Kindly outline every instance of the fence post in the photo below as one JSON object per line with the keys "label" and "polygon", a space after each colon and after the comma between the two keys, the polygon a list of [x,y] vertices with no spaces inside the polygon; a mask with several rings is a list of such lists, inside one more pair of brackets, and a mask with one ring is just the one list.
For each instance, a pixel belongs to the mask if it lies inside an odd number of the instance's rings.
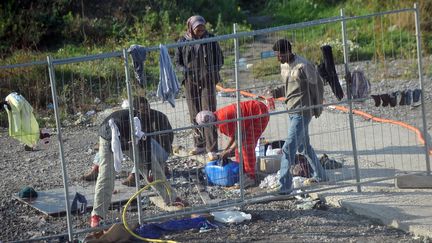
{"label": "fence post", "polygon": [[426,170],[428,175],[432,174],[431,173],[430,163],[429,150],[429,142],[427,125],[426,116],[424,97],[424,88],[423,74],[422,57],[421,36],[419,11],[417,3],[414,4],[415,14],[416,39],[417,45],[418,70],[420,88],[421,90],[421,101],[422,113],[423,131],[425,143],[426,165]]}
{"label": "fence post", "polygon": [[57,133],[57,137],[59,145],[60,159],[61,164],[62,168],[62,173],[64,188],[64,192],[66,211],[67,225],[69,241],[72,242],[73,238],[73,235],[71,219],[71,207],[69,197],[68,183],[68,179],[65,162],[63,144],[62,136],[61,125],[59,114],[60,113],[58,105],[57,95],[56,88],[56,83],[54,69],[53,61],[51,56],[47,56],[48,68],[51,87],[52,98],[53,102]]}
{"label": "fence post", "polygon": [[[356,142],[356,138],[355,134],[353,117],[352,106],[351,82],[350,76],[349,65],[348,67],[349,62],[349,58],[347,42],[346,26],[346,22],[344,12],[341,8],[340,13],[342,20],[341,22],[342,30],[343,52],[344,58],[345,78],[347,90],[347,94],[349,109],[349,119],[351,139],[353,151],[353,154],[355,170],[356,182],[359,183],[360,181],[360,175],[359,171],[358,158]],[[357,192],[361,192],[361,186],[357,183]]]}
{"label": "fence post", "polygon": [[[236,140],[239,157],[239,166],[240,164],[239,174],[241,198],[241,201],[245,200],[244,199],[244,183],[243,176],[244,178],[243,167],[244,169],[242,150],[242,122],[243,121],[239,120],[241,116],[241,108],[240,103],[241,99],[240,95],[239,72],[239,46],[238,37],[234,37],[235,67],[235,71],[236,93],[236,98],[237,102],[236,106],[237,116],[237,142]],[[233,25],[233,33],[236,34],[237,32],[237,25],[235,22]]]}
{"label": "fence post", "polygon": [[[136,145],[135,128],[133,120],[134,119],[134,115],[133,96],[130,83],[130,78],[128,66],[128,54],[126,49],[123,49],[123,54],[125,73],[125,79],[127,91],[129,106],[129,117],[131,137],[133,160],[135,168],[135,174],[136,190],[139,191],[140,189],[140,174],[137,150]],[[141,196],[139,193],[137,196],[137,201],[138,221],[141,226],[142,222],[141,212],[142,214]],[[144,157],[139,159],[145,159]]]}

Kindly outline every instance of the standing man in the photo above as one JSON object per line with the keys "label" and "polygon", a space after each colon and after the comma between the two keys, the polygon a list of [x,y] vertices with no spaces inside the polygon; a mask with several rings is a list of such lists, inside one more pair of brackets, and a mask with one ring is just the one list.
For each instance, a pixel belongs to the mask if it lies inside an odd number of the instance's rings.
{"label": "standing man", "polygon": [[[125,152],[130,158],[133,158],[129,114],[129,110],[124,109],[114,112],[105,119],[100,126],[99,131],[99,154],[100,158],[99,165],[99,170],[95,188],[94,206],[91,215],[91,227],[95,227],[99,226],[101,219],[105,218],[111,202],[112,194],[114,188],[115,170],[119,158],[121,162],[121,152]],[[138,109],[134,111],[134,116],[140,119],[141,131],[136,131],[137,141],[139,170],[143,175],[148,175],[148,170],[152,170],[153,179],[158,180],[167,181],[164,172],[158,160],[152,160],[151,141],[152,137],[146,137],[145,134],[151,132],[151,122],[149,116],[150,108],[146,99],[139,96],[137,104]],[[184,205],[180,198],[176,197],[176,193],[167,182],[166,187],[160,183],[153,186],[156,191],[163,199],[166,204],[171,205],[180,206]],[[148,184],[148,176],[144,176]],[[134,127],[137,128],[137,123]]]}
{"label": "standing man", "polygon": [[[203,110],[209,110],[214,112],[216,109],[216,84],[221,80],[219,72],[224,62],[223,54],[219,45],[217,42],[210,42],[208,43],[190,45],[179,47],[176,51],[176,65],[182,69],[184,76],[182,83],[185,87],[185,92],[191,123],[196,124],[195,118],[198,113]],[[194,129],[194,149],[190,151],[190,155],[200,154],[207,151],[210,160],[214,159],[218,150],[217,133],[215,127],[205,127],[207,128]],[[214,35],[207,32],[205,25],[206,21],[202,16],[196,15],[190,17],[187,21],[187,30],[184,36],[178,42],[184,42],[213,37]]]}
{"label": "standing man", "polygon": [[311,122],[312,116],[319,117],[322,111],[322,107],[318,107],[308,108],[311,106],[321,105],[323,102],[323,83],[314,65],[304,58],[292,52],[291,43],[285,39],[280,39],[274,44],[273,49],[276,53],[277,58],[281,63],[281,71],[282,81],[285,82],[286,92],[286,104],[288,110],[296,110],[289,113],[289,125],[287,137],[282,149],[283,153],[280,172],[280,193],[290,193],[292,190],[292,176],[290,172],[290,167],[294,165],[296,152],[298,151],[306,155],[313,170],[313,182],[327,181],[328,179],[324,170],[314,150],[310,144],[309,131],[309,123]]}
{"label": "standing man", "polygon": [[[241,115],[238,117],[247,118],[242,121],[242,149],[244,165],[244,171],[247,176],[244,183],[246,187],[255,184],[255,167],[256,161],[255,148],[258,140],[266,128],[269,121],[268,108],[264,103],[254,100],[240,102]],[[232,104],[219,109],[215,112],[207,111],[202,111],[197,114],[196,120],[199,125],[205,124],[211,122],[231,120],[237,119],[237,113],[236,104]],[[230,122],[222,123],[216,125],[221,133],[229,137],[230,140],[226,148],[221,155],[222,159],[229,157],[235,150],[236,161],[240,162],[236,141],[237,133],[237,121],[232,121]],[[263,116],[250,119],[247,117],[263,115]]]}

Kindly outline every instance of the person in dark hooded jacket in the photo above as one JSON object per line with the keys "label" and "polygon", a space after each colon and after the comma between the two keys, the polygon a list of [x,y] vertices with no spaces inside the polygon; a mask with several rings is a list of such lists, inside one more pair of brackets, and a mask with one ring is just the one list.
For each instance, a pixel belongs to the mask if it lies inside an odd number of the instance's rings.
{"label": "person in dark hooded jacket", "polygon": [[[224,62],[223,54],[219,45],[216,41],[201,44],[189,45],[179,47],[176,51],[176,65],[183,71],[184,77],[182,83],[185,87],[185,93],[191,122],[196,125],[195,117],[200,111],[205,110],[216,111],[216,84],[221,80],[219,72]],[[210,160],[214,160],[218,149],[217,136],[217,130],[213,127],[194,129],[194,149],[190,151],[191,155],[203,153],[207,151]],[[202,16],[196,15],[190,17],[187,21],[187,30],[184,36],[179,39],[179,42],[191,41],[206,38],[214,37],[214,35],[208,32],[205,27],[206,21]]]}

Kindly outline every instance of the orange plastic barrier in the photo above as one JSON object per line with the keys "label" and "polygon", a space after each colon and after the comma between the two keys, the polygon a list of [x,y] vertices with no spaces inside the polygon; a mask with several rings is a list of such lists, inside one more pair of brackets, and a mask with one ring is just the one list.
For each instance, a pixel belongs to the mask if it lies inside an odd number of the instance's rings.
{"label": "orange plastic barrier", "polygon": [[[389,119],[385,119],[373,116],[372,115],[362,111],[358,110],[353,110],[353,113],[366,119],[376,121],[376,122],[387,123],[397,125],[403,127],[412,131],[416,134],[420,142],[424,145],[425,143],[424,137],[420,130],[417,128],[403,122]],[[244,91],[240,91],[240,94],[247,97],[266,99],[266,97],[258,95],[253,94],[249,92]],[[236,90],[231,88],[224,88],[218,85],[216,87],[217,91],[226,92],[236,92]],[[337,110],[345,112],[349,112],[349,109],[343,106],[331,106],[333,107]],[[276,99],[277,100],[281,101],[285,101],[285,97],[281,97]],[[432,149],[430,149],[428,154],[432,155]]]}

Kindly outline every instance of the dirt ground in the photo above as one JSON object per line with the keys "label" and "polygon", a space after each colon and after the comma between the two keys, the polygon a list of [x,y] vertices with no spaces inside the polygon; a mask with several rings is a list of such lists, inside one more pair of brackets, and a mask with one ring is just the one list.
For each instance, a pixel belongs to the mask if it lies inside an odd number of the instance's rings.
{"label": "dirt ground", "polygon": [[[312,209],[302,210],[297,208],[298,200],[286,200],[245,206],[242,211],[252,214],[252,220],[237,224],[225,225],[207,232],[188,231],[170,235],[167,238],[185,242],[267,242],[271,241],[280,242],[428,242],[428,239],[423,239],[404,232],[387,227],[363,217],[356,215],[341,208],[326,206],[319,209]],[[7,135],[7,129],[0,129],[0,173],[2,177],[0,187],[0,242],[29,239],[52,235],[66,232],[66,217],[49,217],[12,198],[11,195],[18,192],[24,186],[31,186],[38,190],[45,190],[59,188],[63,186],[57,141],[53,137],[51,145],[37,151],[24,151],[23,146]],[[94,155],[93,146],[97,138],[97,126],[93,125],[68,126],[64,130],[64,149],[68,163],[68,171],[71,184],[82,185],[80,176],[89,169]],[[383,107],[374,107],[371,100],[360,104],[356,104],[355,107],[378,116],[396,119],[400,118],[409,123],[421,126],[421,121],[418,113],[420,108],[405,107],[398,109],[391,109]],[[416,80],[386,80],[372,82],[373,88],[371,93],[387,92],[418,87]],[[169,163],[170,168],[174,173],[174,177],[180,176],[187,177],[187,172],[185,168],[197,166],[196,162],[187,159],[181,161],[182,165]],[[432,87],[430,76],[426,81],[425,87],[428,127],[429,133],[432,125],[431,99]],[[75,228],[82,229],[88,227],[89,212],[85,215],[74,216],[72,220]],[[178,190],[183,194],[193,197],[194,192],[188,192],[189,184],[185,183],[180,183]],[[118,213],[114,210],[112,214],[114,220]],[[191,199],[192,205],[199,199]],[[149,207],[149,212],[156,209]],[[54,243],[62,240],[54,239]],[[331,96],[327,90],[326,96]],[[186,182],[190,178],[183,178]]]}

